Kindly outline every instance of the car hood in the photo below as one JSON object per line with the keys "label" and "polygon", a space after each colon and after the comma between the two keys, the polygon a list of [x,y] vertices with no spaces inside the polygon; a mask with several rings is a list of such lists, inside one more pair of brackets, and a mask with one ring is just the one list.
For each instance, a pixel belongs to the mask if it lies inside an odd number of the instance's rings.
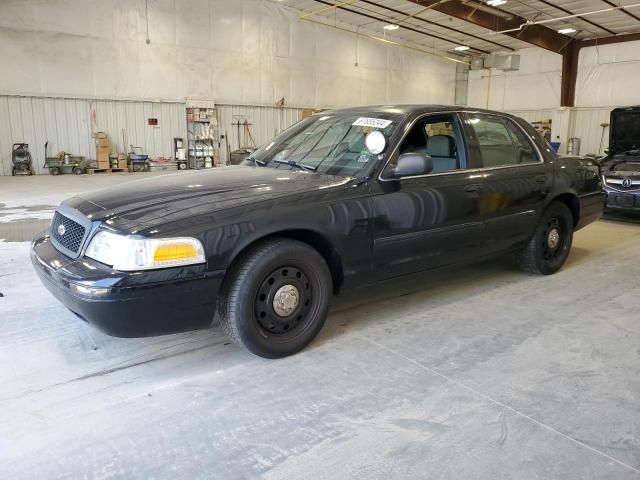
{"label": "car hood", "polygon": [[105,221],[117,229],[134,232],[194,216],[247,205],[297,193],[313,191],[343,185],[352,179],[318,173],[291,170],[288,166],[281,168],[238,166],[230,166],[221,168],[184,172],[148,178],[74,197],[63,203],[68,206],[76,209],[94,221]]}
{"label": "car hood", "polygon": [[631,178],[636,179],[640,178],[640,158],[636,157],[614,157],[613,161],[610,161],[606,163],[603,173],[607,178]]}

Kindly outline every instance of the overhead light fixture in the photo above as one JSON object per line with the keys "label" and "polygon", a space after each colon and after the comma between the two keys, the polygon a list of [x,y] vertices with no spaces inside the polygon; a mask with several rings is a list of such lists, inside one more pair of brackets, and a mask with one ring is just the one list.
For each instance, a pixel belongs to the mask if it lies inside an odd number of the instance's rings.
{"label": "overhead light fixture", "polygon": [[[486,12],[499,17],[509,20],[513,19],[513,15],[507,11],[497,8],[493,5],[479,1],[473,0],[461,0],[464,4],[474,9]],[[487,1],[493,1],[489,0]]]}
{"label": "overhead light fixture", "polygon": [[560,34],[568,34],[575,33],[576,31],[576,29],[572,28],[565,28],[558,30],[559,35]]}
{"label": "overhead light fixture", "polygon": [[465,45],[462,45],[455,47],[454,50],[459,52],[466,51],[470,49],[470,47]]}
{"label": "overhead light fixture", "polygon": [[487,5],[494,7],[500,6],[506,4],[507,2],[507,0],[487,0]]}
{"label": "overhead light fixture", "polygon": [[383,27],[384,30],[391,31],[396,30],[401,27],[398,26],[400,25],[394,24],[388,24]]}

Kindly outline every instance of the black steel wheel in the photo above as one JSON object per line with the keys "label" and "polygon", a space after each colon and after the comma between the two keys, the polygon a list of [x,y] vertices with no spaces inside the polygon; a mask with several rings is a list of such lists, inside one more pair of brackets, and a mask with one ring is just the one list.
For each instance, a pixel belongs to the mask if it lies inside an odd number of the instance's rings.
{"label": "black steel wheel", "polygon": [[74,167],[72,171],[74,174],[79,175],[83,173],[83,169],[80,167]]}
{"label": "black steel wheel", "polygon": [[14,168],[16,167],[12,168],[12,176],[16,176],[16,168]]}
{"label": "black steel wheel", "polygon": [[519,254],[518,259],[520,267],[529,272],[547,275],[557,272],[565,262],[570,252],[574,228],[574,219],[568,207],[564,203],[553,202],[543,214],[534,234],[525,249]]}
{"label": "black steel wheel", "polygon": [[304,322],[310,320],[308,313],[312,297],[311,285],[306,275],[299,269],[292,266],[285,266],[270,273],[263,281],[254,300],[256,318],[261,328],[275,335],[295,335],[297,329],[304,328]]}
{"label": "black steel wheel", "polygon": [[317,335],[325,321],[332,292],[332,281],[329,269],[322,256],[313,248],[302,242],[286,239],[275,239],[260,244],[246,252],[231,269],[218,301],[218,316],[224,330],[233,341],[254,354],[267,358],[278,358],[293,354],[301,350]]}
{"label": "black steel wheel", "polygon": [[51,167],[49,170],[49,172],[50,174],[55,176],[60,174],[61,172],[60,168],[58,167]]}

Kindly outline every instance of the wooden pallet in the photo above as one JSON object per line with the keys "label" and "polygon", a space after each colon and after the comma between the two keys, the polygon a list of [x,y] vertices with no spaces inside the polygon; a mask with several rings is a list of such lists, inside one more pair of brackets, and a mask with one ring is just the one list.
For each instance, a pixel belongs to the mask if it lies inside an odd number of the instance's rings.
{"label": "wooden pallet", "polygon": [[128,172],[128,169],[118,168],[109,168],[107,169],[87,169],[87,173],[89,174],[108,173],[115,173]]}

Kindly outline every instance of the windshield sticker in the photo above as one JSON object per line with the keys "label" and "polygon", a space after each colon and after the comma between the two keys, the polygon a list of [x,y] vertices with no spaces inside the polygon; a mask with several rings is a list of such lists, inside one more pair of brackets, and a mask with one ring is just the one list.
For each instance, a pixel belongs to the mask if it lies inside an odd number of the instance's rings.
{"label": "windshield sticker", "polygon": [[371,127],[375,128],[384,129],[389,126],[393,121],[389,120],[375,118],[359,117],[353,124],[353,126]]}
{"label": "windshield sticker", "polygon": [[357,159],[358,163],[368,163],[369,161],[369,156],[365,154],[361,154]]}

